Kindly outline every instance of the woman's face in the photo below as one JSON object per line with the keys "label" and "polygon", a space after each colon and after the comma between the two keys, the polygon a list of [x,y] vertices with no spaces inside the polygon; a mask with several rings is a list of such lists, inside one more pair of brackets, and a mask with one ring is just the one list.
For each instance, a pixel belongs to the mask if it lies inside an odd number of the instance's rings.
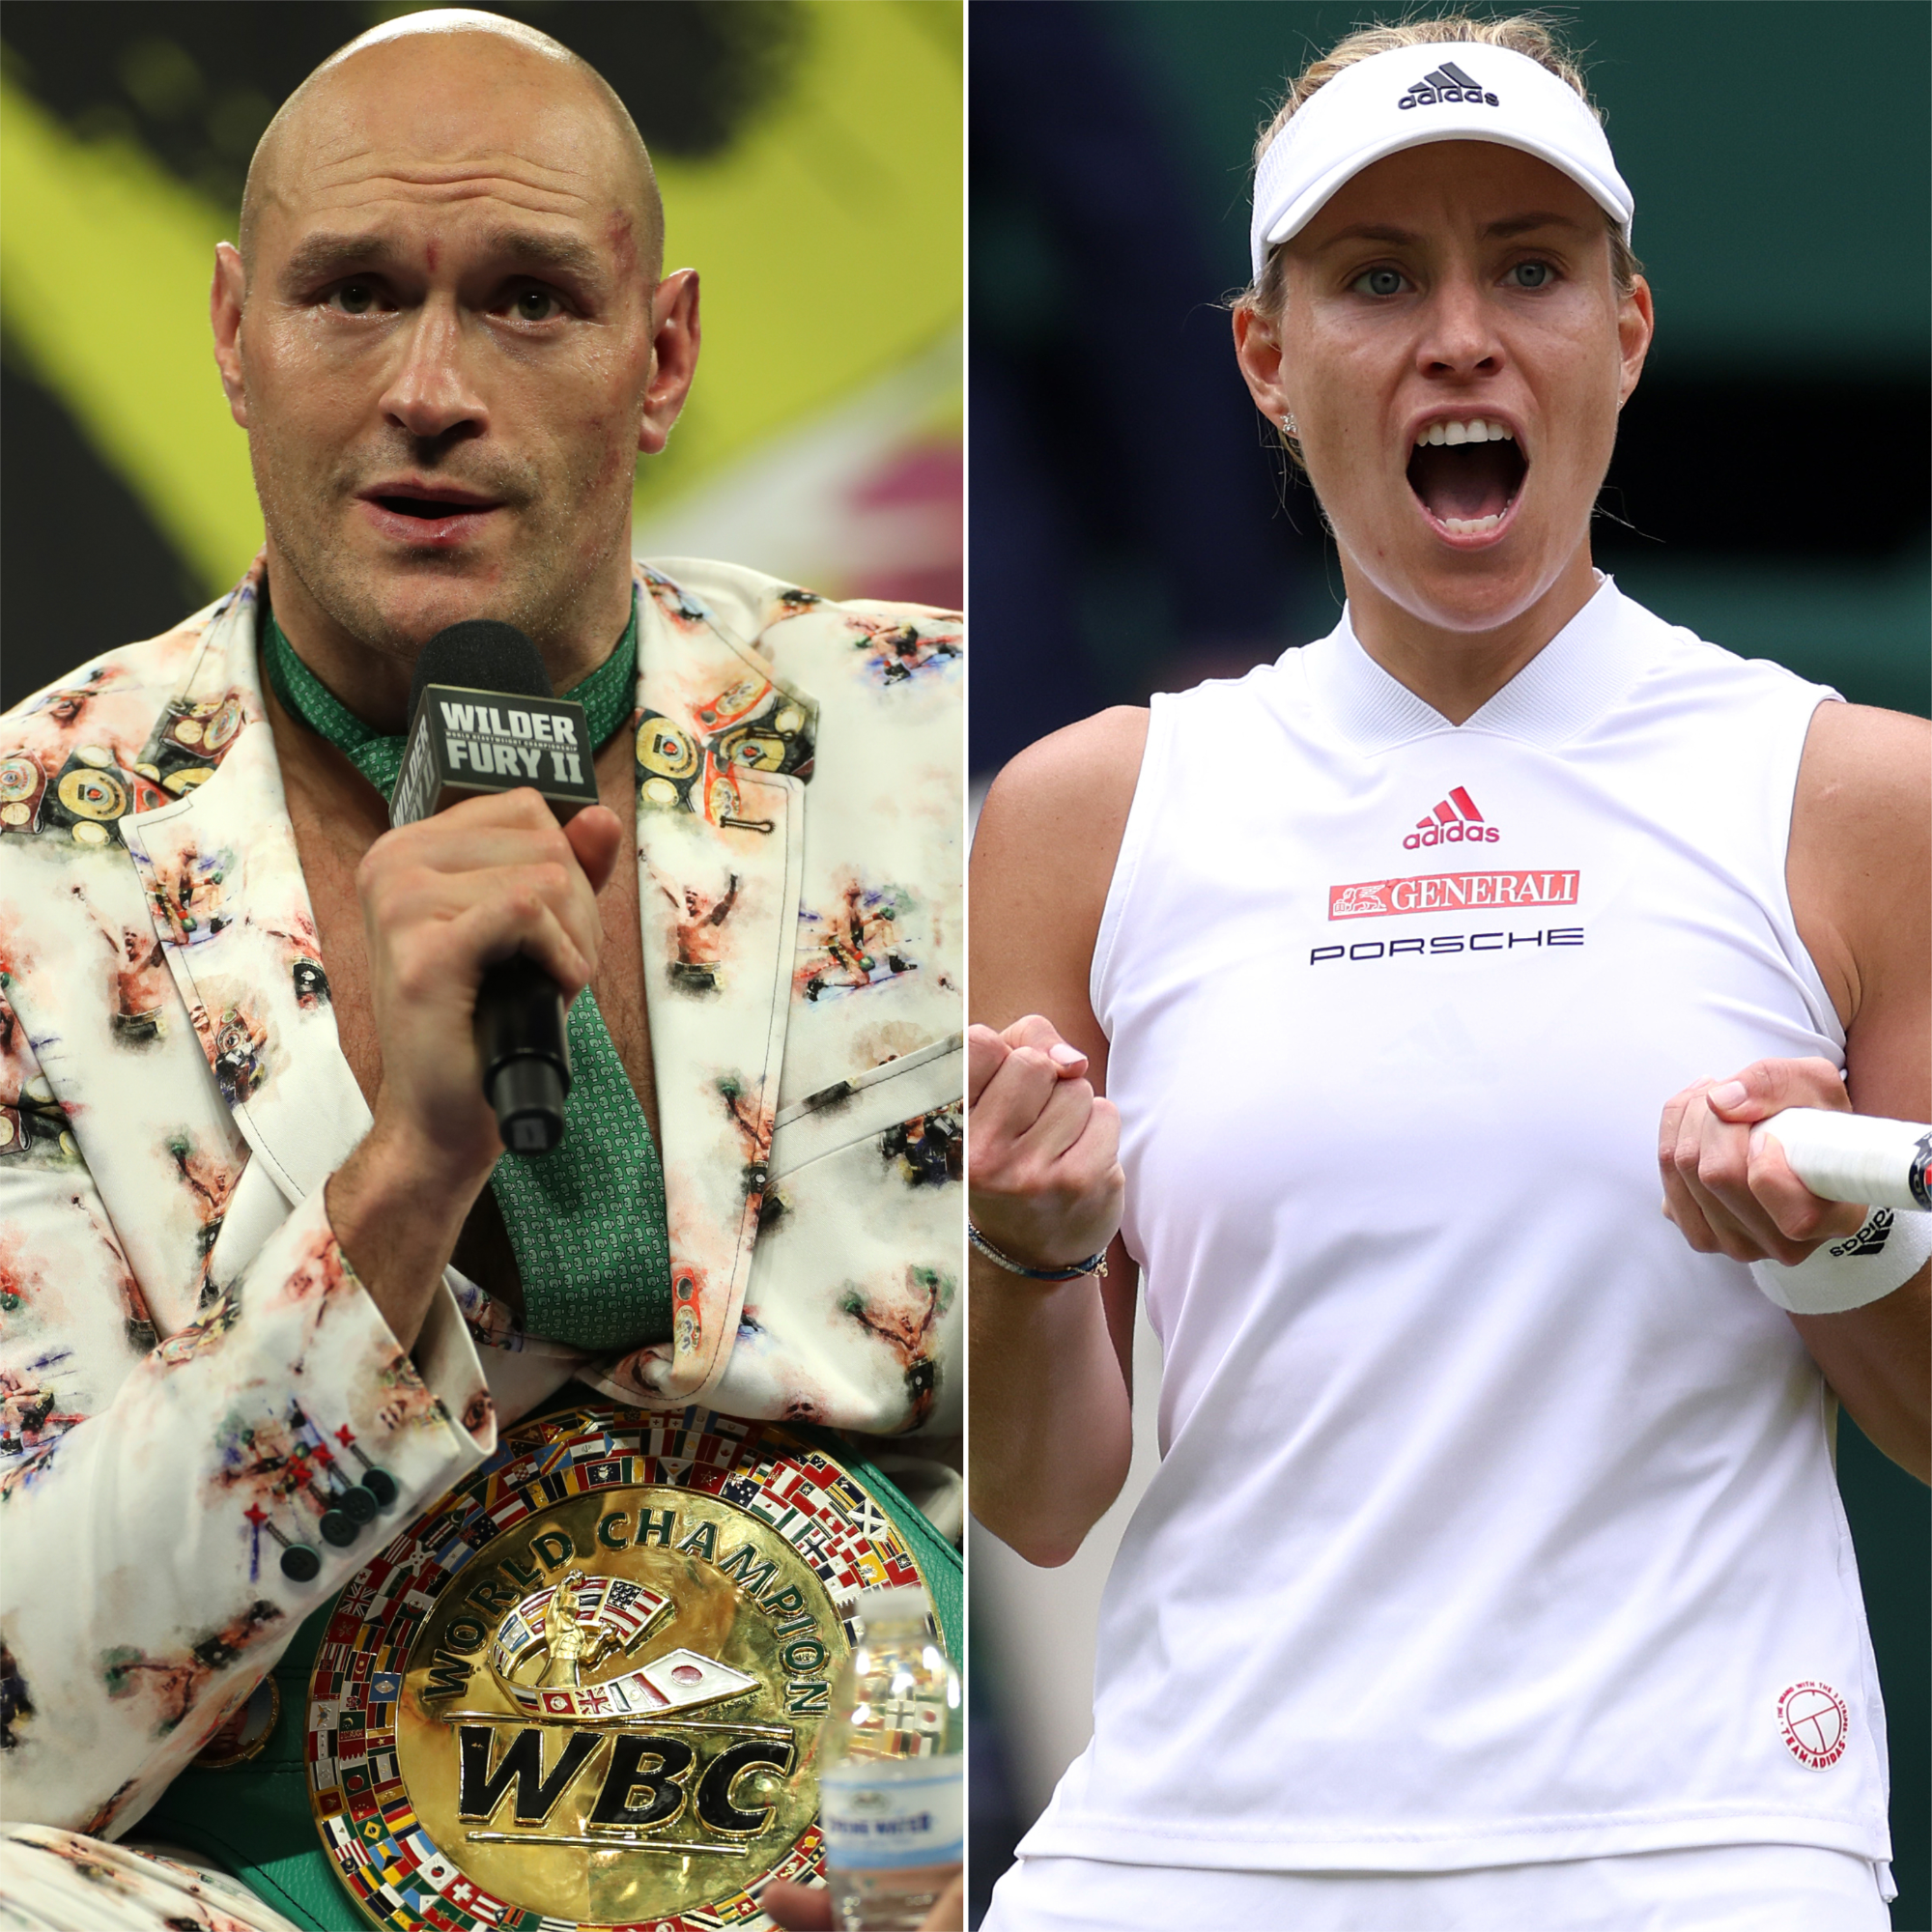
{"label": "woman's face", "polygon": [[1611,455],[1618,411],[1636,382],[1652,330],[1648,288],[1621,298],[1612,283],[1608,236],[1598,205],[1567,176],[1533,156],[1491,142],[1427,144],[1384,158],[1351,179],[1288,246],[1286,302],[1277,318],[1236,311],[1236,348],[1255,401],[1273,417],[1293,412],[1308,470],[1335,532],[1345,564],[1424,623],[1461,632],[1494,629],[1529,610],[1569,567],[1587,567],[1589,516]]}

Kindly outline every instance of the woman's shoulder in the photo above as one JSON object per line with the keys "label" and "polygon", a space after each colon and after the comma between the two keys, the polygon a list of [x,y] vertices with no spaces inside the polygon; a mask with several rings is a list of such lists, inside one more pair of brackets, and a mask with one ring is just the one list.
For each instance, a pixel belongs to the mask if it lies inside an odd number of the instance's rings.
{"label": "woman's shoulder", "polygon": [[[1089,964],[1134,798],[1149,734],[1151,713],[1147,707],[1120,705],[1049,734],[1015,756],[997,776],[981,807],[974,836],[973,874],[976,948],[980,934],[1026,932],[1029,977],[1064,980],[1063,996],[1084,998]],[[1031,992],[1013,1010],[1051,1009]],[[983,954],[976,951],[976,983]]]}
{"label": "woman's shoulder", "polygon": [[1118,795],[1122,815],[1131,800],[1147,744],[1151,715],[1148,706],[1122,705],[1109,708],[1051,733],[1024,749],[1000,771],[987,797],[989,807],[997,796],[1005,809],[1053,813],[1075,806],[1088,814]]}
{"label": "woman's shoulder", "polygon": [[1123,705],[1107,709],[1045,736],[1017,754],[1002,769],[986,795],[975,833],[976,867],[986,857],[1022,864],[1029,872],[1053,879],[1061,890],[1097,884],[1102,895],[1122,842],[1143,765],[1152,713],[1148,707]]}

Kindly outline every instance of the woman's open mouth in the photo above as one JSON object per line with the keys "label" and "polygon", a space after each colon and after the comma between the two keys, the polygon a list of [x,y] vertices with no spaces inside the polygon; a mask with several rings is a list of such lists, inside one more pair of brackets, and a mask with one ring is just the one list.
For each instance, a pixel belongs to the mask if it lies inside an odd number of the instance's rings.
{"label": "woman's open mouth", "polygon": [[1463,420],[1431,422],[1419,436],[1406,469],[1410,488],[1431,520],[1450,535],[1465,538],[1486,536],[1499,529],[1520,488],[1529,465],[1508,426],[1492,420],[1474,416]]}

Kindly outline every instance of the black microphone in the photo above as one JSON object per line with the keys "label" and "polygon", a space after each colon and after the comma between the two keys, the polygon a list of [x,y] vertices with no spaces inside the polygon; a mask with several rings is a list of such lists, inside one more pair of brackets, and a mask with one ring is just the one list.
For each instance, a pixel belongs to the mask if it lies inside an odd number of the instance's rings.
{"label": "black microphone", "polygon": [[[448,627],[432,639],[417,661],[411,696],[412,721],[390,810],[391,825],[413,823],[467,798],[531,786],[548,802],[560,823],[598,798],[587,722],[582,704],[555,698],[539,654],[526,635],[505,623],[478,618]],[[562,1137],[571,1072],[562,989],[537,962],[521,952],[487,969],[479,989],[474,1022],[486,1097],[492,1102],[504,1147],[520,1153],[548,1152]]]}

